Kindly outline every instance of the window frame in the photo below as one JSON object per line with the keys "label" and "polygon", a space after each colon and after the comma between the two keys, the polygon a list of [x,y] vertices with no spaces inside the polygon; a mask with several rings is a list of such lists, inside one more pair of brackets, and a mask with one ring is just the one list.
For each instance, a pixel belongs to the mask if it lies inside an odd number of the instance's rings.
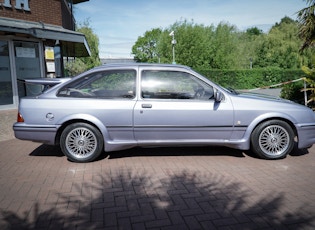
{"label": "window frame", "polygon": [[[133,99],[136,97],[136,93],[137,71],[134,69],[112,69],[108,70],[102,70],[98,71],[82,76],[74,81],[72,81],[61,88],[57,93],[57,97],[80,98],[103,99]],[[91,85],[100,79],[115,75],[116,74],[130,74],[125,76],[133,78],[130,82],[132,86],[131,90],[124,89],[120,89],[116,88],[112,89],[104,87],[104,89],[99,88],[98,93],[96,93],[97,89],[92,87],[88,88],[83,88],[83,86]],[[122,80],[122,75],[117,78],[121,81],[126,83],[126,81]],[[122,82],[117,81],[115,84],[120,85],[118,84]],[[110,86],[108,83],[103,86]],[[124,92],[126,94],[120,94]],[[72,91],[74,93],[71,95]],[[101,91],[103,94],[102,96]]]}
{"label": "window frame", "polygon": [[[215,88],[211,85],[194,75],[188,72],[174,70],[156,69],[158,70],[150,69],[145,69],[141,71],[140,90],[140,96],[142,100],[177,100],[194,101],[198,100],[203,101],[214,99],[214,94]],[[186,75],[185,77],[190,81],[190,84],[194,83],[199,86],[202,86],[204,90],[205,88],[210,91],[211,91],[211,97],[207,98],[208,97],[200,98],[196,98],[196,93],[195,89],[192,96],[192,92],[182,92],[178,91],[170,92],[165,91],[164,95],[162,90],[161,89],[155,97],[155,92],[145,91],[146,86],[144,86],[144,79],[147,78],[146,74],[150,72],[155,73],[160,72],[160,73],[164,72],[167,76],[167,73],[173,73],[177,74]],[[154,76],[153,78],[162,79],[158,76]],[[166,78],[172,78],[171,74]],[[172,95],[169,98],[168,95]],[[150,81],[150,79],[147,80]]]}

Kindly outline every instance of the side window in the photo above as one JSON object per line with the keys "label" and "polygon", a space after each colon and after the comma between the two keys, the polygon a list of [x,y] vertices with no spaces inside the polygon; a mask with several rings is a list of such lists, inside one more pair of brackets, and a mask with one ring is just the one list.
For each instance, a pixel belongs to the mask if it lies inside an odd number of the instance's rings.
{"label": "side window", "polygon": [[194,76],[184,72],[170,71],[148,71],[146,70],[142,72],[141,83],[141,92],[142,98],[165,99],[179,99],[204,100],[208,100],[213,97],[213,87],[208,85]]}
{"label": "side window", "polygon": [[91,74],[81,78],[76,81],[71,83],[67,85],[59,91],[58,96],[71,97],[81,97],[104,98],[134,98],[136,93],[136,70],[112,70],[110,71],[104,71]]}

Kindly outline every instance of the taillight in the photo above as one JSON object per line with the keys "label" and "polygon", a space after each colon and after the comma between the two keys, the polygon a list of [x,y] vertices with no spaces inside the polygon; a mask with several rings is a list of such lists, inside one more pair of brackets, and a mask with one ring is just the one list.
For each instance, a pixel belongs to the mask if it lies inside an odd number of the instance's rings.
{"label": "taillight", "polygon": [[19,113],[17,115],[17,122],[24,122],[24,120],[23,116]]}

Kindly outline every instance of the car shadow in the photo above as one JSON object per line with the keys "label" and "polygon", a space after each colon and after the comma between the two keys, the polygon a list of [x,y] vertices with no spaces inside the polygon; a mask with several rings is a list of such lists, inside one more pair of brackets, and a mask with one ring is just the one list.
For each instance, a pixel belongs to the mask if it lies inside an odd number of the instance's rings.
{"label": "car shadow", "polygon": [[[232,149],[225,147],[167,147],[145,148],[136,147],[134,148],[125,150],[110,152],[105,152],[96,160],[101,160],[106,158],[111,159],[123,158],[127,157],[148,156],[148,157],[153,156],[224,156],[241,157],[245,157],[243,152],[239,150]],[[59,146],[54,146],[42,144],[31,152],[29,155],[32,156],[50,156],[63,157],[64,155],[61,150]]]}
{"label": "car shadow", "polygon": [[245,157],[242,151],[229,148],[225,147],[212,147],[206,146],[208,147],[166,147],[146,148],[142,148],[138,147],[131,149],[121,151],[113,152],[108,153],[109,159],[113,159],[129,157],[137,157],[146,156],[150,157],[159,156],[222,156],[241,157]]}
{"label": "car shadow", "polygon": [[[307,149],[299,149],[297,148],[297,144],[295,144],[293,151],[289,154],[288,155],[292,157],[296,157],[305,155],[309,154],[309,150]],[[258,159],[262,159],[260,157],[255,154],[255,153],[250,150],[246,150],[245,152],[244,150],[244,154],[250,157]],[[282,159],[281,157],[280,161]]]}
{"label": "car shadow", "polygon": [[[122,158],[148,156],[146,157],[165,156],[227,156],[241,158],[247,156],[259,159],[259,157],[251,151],[243,151],[226,147],[208,146],[203,147],[166,147],[146,148],[136,147],[131,149],[111,152],[105,152],[96,160],[111,159],[115,159]],[[65,157],[61,150],[59,146],[55,146],[47,145],[43,144],[38,147],[32,151],[29,155],[32,156],[46,156]],[[308,149],[299,149],[295,148],[289,156],[296,157],[305,155],[309,153]]]}
{"label": "car shadow", "polygon": [[290,156],[295,157],[301,156],[309,154],[309,150],[307,149],[298,149],[296,146],[293,151],[289,154]]}
{"label": "car shadow", "polygon": [[43,145],[41,145],[32,151],[29,155],[32,156],[50,156],[63,157],[64,155],[61,150],[59,146],[54,146],[42,144]]}

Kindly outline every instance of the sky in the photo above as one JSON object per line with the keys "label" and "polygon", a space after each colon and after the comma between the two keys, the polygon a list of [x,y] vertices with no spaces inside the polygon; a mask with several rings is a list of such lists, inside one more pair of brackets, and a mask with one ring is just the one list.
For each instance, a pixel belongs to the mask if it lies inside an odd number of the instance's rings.
{"label": "sky", "polygon": [[208,26],[212,25],[217,26],[221,21],[235,26],[241,31],[255,26],[266,32],[276,23],[286,16],[296,20],[297,18],[296,12],[307,6],[306,2],[302,0],[201,0],[89,0],[89,1],[75,5],[74,10],[74,15],[77,23],[82,23],[87,20],[94,33],[98,36],[100,45],[99,50],[100,58],[132,58],[131,50],[139,36],[143,36],[145,32],[156,28],[167,29],[176,22],[185,20]]}

